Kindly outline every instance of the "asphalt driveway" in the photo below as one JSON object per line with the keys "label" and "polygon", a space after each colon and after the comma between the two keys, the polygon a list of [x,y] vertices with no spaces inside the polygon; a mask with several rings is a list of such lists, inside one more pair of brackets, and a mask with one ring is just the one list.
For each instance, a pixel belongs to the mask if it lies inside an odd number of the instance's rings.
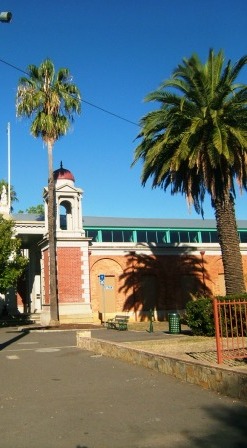
{"label": "asphalt driveway", "polygon": [[0,448],[162,448],[209,447],[240,448],[246,446],[246,424],[247,408],[244,403],[223,397],[211,392],[144,368],[94,354],[76,348],[76,332],[22,333],[10,329],[0,329],[1,392],[0,397]]}

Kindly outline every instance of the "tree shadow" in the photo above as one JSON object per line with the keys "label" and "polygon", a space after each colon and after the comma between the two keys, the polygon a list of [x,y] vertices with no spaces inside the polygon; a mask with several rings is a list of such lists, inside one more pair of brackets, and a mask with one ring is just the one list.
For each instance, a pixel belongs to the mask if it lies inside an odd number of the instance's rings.
{"label": "tree shadow", "polygon": [[[225,448],[242,448],[246,447],[246,427],[247,407],[239,402],[233,401],[230,406],[222,405],[215,407],[204,407],[203,409],[212,421],[212,428],[209,428],[207,423],[206,433],[202,436],[197,436],[186,431],[185,437],[189,442],[191,448],[211,448],[209,447],[218,448],[224,447]],[[183,447],[179,443],[176,448]]]}
{"label": "tree shadow", "polygon": [[[221,404],[217,406],[204,406],[201,410],[205,413],[201,426],[197,427],[193,433],[190,429],[179,431],[179,415],[177,416],[178,420],[178,431],[180,434],[182,440],[178,442],[173,442],[172,445],[175,448],[184,448],[184,446],[192,448],[246,448],[246,426],[247,406],[237,401],[232,400],[232,403],[229,398],[229,405]],[[77,445],[76,448],[88,448],[86,445]],[[146,446],[145,441],[143,441],[143,446]],[[204,418],[205,420],[205,426],[203,426]],[[141,446],[141,439],[138,446]],[[164,445],[164,447],[169,446],[171,445]],[[199,435],[195,435],[196,432]]]}
{"label": "tree shadow", "polygon": [[121,283],[119,291],[125,294],[126,298],[123,308],[124,311],[134,311],[135,315],[141,313],[141,320],[146,320],[149,316],[151,309],[156,311],[157,321],[163,321],[167,319],[167,313],[172,310],[184,310],[187,302],[191,299],[191,294],[204,295],[211,296],[211,291],[207,285],[210,280],[206,264],[206,260],[192,254],[193,248],[185,248],[176,247],[176,252],[169,254],[165,256],[150,245],[153,254],[148,255],[131,251],[126,254],[126,267],[120,277]]}
{"label": "tree shadow", "polygon": [[0,328],[11,327],[13,327],[25,325],[29,325],[33,324],[33,322],[28,314],[23,314],[19,313],[15,315],[10,314],[7,307],[6,303],[5,303],[1,310],[0,317]]}
{"label": "tree shadow", "polygon": [[24,330],[26,331],[22,331],[21,333],[5,342],[0,344],[0,351],[1,351],[10,345],[22,338],[26,336],[29,332],[28,330]]}

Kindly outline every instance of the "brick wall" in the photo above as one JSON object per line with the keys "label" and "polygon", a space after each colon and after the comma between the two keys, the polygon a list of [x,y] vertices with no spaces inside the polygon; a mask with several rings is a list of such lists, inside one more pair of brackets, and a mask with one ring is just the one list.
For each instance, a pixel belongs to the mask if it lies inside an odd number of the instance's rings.
{"label": "brick wall", "polygon": [[58,279],[59,303],[82,302],[82,264],[81,260],[82,254],[80,247],[58,247],[57,252],[57,263]]}
{"label": "brick wall", "polygon": [[[141,254],[132,256],[128,254],[127,255],[107,256],[103,257],[92,254],[90,260],[91,298],[93,312],[97,312],[99,308],[100,294],[101,294],[98,276],[102,273],[115,276],[115,287],[116,312],[125,311],[134,311],[138,313],[141,311],[146,311],[152,307],[160,311],[161,316],[163,311],[174,310],[181,310],[185,308],[187,301],[191,298],[190,293],[212,295],[223,294],[222,288],[223,272],[222,260],[220,255],[205,255],[202,262],[201,256],[187,254],[177,255],[162,255],[158,256]],[[245,260],[242,261],[246,269],[247,267]]]}

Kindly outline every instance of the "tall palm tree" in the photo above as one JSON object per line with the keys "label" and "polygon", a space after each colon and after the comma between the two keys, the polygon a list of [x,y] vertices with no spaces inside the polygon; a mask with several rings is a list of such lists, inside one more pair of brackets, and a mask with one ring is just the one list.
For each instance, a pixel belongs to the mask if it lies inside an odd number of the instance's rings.
{"label": "tall palm tree", "polygon": [[41,137],[47,147],[48,153],[48,217],[49,251],[50,261],[49,266],[50,272],[50,309],[51,325],[56,324],[59,320],[57,289],[56,254],[56,243],[55,232],[56,228],[55,209],[55,188],[53,170],[53,147],[56,141],[67,132],[73,120],[74,113],[80,113],[81,107],[81,99],[79,90],[76,85],[72,83],[72,79],[69,70],[66,68],[59,69],[56,74],[54,65],[51,60],[46,59],[38,67],[34,65],[29,65],[28,70],[28,77],[24,77],[20,78],[18,86],[16,104],[17,116],[21,116],[29,118],[33,118],[31,125],[31,134],[35,137]]}
{"label": "tall palm tree", "polygon": [[145,185],[148,179],[152,179],[152,188],[160,187],[166,191],[169,186],[172,194],[181,193],[185,195],[190,205],[194,204],[196,211],[203,215],[203,203],[206,192],[210,195],[215,215],[219,241],[221,247],[227,295],[245,292],[244,276],[235,215],[235,187],[237,182],[242,190],[247,190],[247,86],[236,82],[236,79],[247,62],[247,56],[242,57],[234,66],[230,60],[225,64],[223,51],[216,54],[210,49],[207,61],[204,65],[196,55],[182,61],[175,70],[172,77],[162,83],[160,88],[147,96],[146,101],[158,101],[161,107],[145,115],[141,120],[140,143],[135,150],[133,165],[139,160],[144,161],[141,177],[142,184]]}

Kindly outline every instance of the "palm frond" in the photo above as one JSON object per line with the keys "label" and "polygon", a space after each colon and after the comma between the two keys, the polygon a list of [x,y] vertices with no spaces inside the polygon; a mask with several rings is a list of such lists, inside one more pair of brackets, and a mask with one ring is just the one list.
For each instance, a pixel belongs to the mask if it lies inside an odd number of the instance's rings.
{"label": "palm frond", "polygon": [[59,69],[56,75],[54,64],[50,59],[46,59],[38,67],[34,65],[29,65],[28,69],[29,77],[24,77],[20,78],[16,98],[16,108],[17,116],[24,116],[30,118],[34,116],[33,122],[31,126],[31,133],[36,137],[40,137],[46,142],[50,140],[54,142],[67,132],[70,124],[73,120],[73,114],[81,112],[81,98],[79,90],[76,85],[71,82],[72,78],[68,69],[66,68]]}
{"label": "palm frond", "polygon": [[165,190],[170,186],[172,194],[180,193],[185,194],[189,202],[193,202],[196,209],[203,214],[203,202],[206,190],[211,196],[213,202],[219,197],[225,197],[227,191],[235,197],[234,179],[238,179],[239,185],[246,188],[247,170],[247,86],[236,82],[238,75],[247,62],[247,56],[242,57],[234,66],[230,60],[225,62],[222,50],[217,53],[210,49],[207,62],[203,65],[197,55],[193,55],[188,59],[184,58],[181,64],[175,69],[171,78],[162,82],[160,89],[153,92],[146,96],[145,100],[159,102],[160,108],[148,113],[140,122],[141,130],[138,137],[141,141],[135,151],[133,165],[139,160],[143,160],[142,182],[144,186],[148,179],[152,179],[152,188],[160,187]]}

